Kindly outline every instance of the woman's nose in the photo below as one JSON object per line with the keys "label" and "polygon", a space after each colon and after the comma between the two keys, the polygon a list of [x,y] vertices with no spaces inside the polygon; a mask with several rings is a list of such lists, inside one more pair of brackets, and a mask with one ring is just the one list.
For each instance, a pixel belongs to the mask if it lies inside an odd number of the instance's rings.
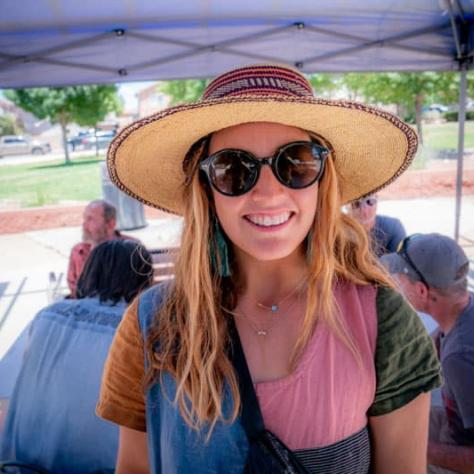
{"label": "woman's nose", "polygon": [[264,164],[261,168],[259,177],[255,186],[252,190],[255,195],[260,196],[270,196],[284,192],[284,187],[277,179],[272,170],[270,166]]}

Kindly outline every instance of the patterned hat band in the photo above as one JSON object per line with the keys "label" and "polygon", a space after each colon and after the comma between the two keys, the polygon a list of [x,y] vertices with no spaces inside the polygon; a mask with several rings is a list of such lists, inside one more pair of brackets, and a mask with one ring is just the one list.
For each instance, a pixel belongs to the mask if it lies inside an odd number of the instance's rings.
{"label": "patterned hat band", "polygon": [[249,66],[234,70],[220,76],[210,83],[203,94],[203,99],[218,99],[226,97],[232,97],[248,95],[277,95],[295,97],[313,97],[311,84],[298,72],[287,67],[271,66]]}

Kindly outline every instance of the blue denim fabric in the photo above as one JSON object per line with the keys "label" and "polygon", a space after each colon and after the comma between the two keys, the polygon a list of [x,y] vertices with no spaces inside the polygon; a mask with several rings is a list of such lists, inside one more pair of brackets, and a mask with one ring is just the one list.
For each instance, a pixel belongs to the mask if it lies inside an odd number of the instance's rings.
{"label": "blue denim fabric", "polygon": [[[149,458],[152,473],[175,474],[173,473],[213,474],[218,473],[235,474],[243,472],[247,456],[248,444],[245,432],[239,420],[232,423],[218,422],[213,429],[210,439],[206,441],[206,429],[199,432],[191,429],[185,422],[180,414],[179,408],[173,402],[176,391],[176,385],[174,380],[170,375],[165,373],[158,382],[147,391],[146,404],[146,412]],[[140,327],[145,339],[157,309],[161,303],[161,296],[164,286],[159,285],[142,294],[138,311]],[[232,408],[232,401],[230,391],[226,389],[224,397],[223,408],[225,416],[230,415]]]}
{"label": "blue denim fabric", "polygon": [[126,307],[124,302],[114,305],[100,303],[97,298],[69,300],[56,303],[40,311],[32,323],[23,363],[9,406],[3,441],[0,451],[2,460],[10,459],[37,465],[56,473],[89,473],[114,469],[118,444],[118,427],[97,417],[94,412],[98,397],[103,367],[114,335]]}

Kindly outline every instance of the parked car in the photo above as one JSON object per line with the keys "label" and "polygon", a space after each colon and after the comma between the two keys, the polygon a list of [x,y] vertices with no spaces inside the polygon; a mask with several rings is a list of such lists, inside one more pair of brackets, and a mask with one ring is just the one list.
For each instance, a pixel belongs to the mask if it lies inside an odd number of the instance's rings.
{"label": "parked car", "polygon": [[77,149],[83,148],[83,141],[86,137],[93,136],[93,131],[80,131],[77,135],[71,136],[73,137],[68,138],[67,142],[70,150],[73,151]]}
{"label": "parked car", "polygon": [[115,131],[99,131],[95,134],[85,136],[82,141],[82,144],[85,149],[91,150],[96,148],[96,139],[99,149],[107,148],[112,140],[115,136]]}
{"label": "parked car", "polygon": [[28,137],[17,135],[6,135],[1,137],[0,138],[0,157],[9,155],[22,154],[42,155],[51,152],[51,147],[49,143]]}
{"label": "parked car", "polygon": [[448,111],[448,107],[444,105],[440,104],[431,104],[431,105],[423,107],[423,112],[436,112],[442,114]]}

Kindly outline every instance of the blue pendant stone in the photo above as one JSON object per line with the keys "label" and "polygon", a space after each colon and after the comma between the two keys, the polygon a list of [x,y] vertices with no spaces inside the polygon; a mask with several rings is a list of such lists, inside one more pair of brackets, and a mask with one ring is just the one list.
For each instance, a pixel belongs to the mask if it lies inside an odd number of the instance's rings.
{"label": "blue pendant stone", "polygon": [[272,305],[271,308],[272,313],[278,312],[279,310],[279,309],[278,305]]}

